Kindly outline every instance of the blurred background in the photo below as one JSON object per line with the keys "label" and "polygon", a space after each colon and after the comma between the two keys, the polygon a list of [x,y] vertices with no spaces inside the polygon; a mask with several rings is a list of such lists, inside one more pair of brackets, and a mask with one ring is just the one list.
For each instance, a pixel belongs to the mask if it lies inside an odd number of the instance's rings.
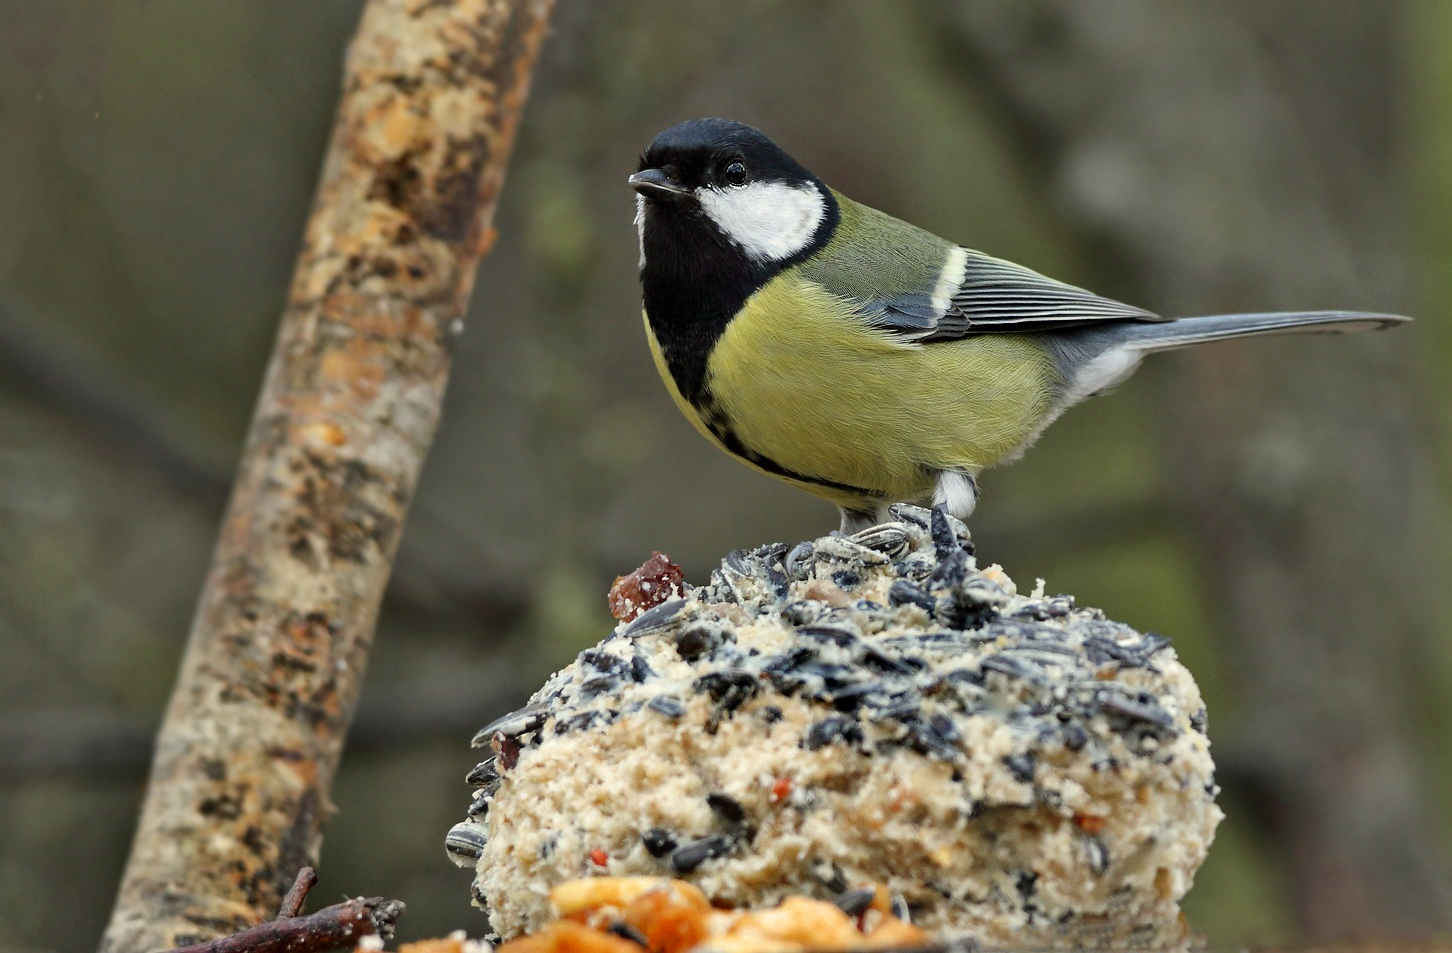
{"label": "blurred background", "polygon": [[[436,444],[411,514],[342,774],[315,898],[364,893],[405,899],[402,939],[485,925],[440,845],[469,802],[470,735],[612,626],[603,599],[610,580],[662,549],[698,583],[730,548],[819,536],[837,525],[832,507],[748,470],[707,445],[675,411],[651,366],[640,326],[629,171],[654,133],[684,118],[718,114],[754,123],[843,192],[966,244],[1160,312],[1360,307],[1414,314],[1419,323],[1389,334],[1261,340],[1159,358],[1116,394],[1071,411],[1014,467],[986,474],[973,526],[981,559],[1172,639],[1206,694],[1227,819],[1185,908],[1215,946],[1452,930],[1452,555],[1448,532],[1452,455],[1452,5],[1440,0],[960,0],[879,1],[559,0],[496,224],[502,237],[482,268]],[[150,754],[281,306],[322,156],[358,0],[215,2],[185,0],[0,0],[0,905],[0,951],[94,949],[124,861]]]}

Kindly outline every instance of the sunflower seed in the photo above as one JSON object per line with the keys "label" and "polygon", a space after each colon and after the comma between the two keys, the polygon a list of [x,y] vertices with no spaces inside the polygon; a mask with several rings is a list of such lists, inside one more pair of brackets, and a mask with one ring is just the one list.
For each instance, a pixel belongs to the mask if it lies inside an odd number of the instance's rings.
{"label": "sunflower seed", "polygon": [[463,822],[452,827],[445,838],[445,848],[451,859],[460,867],[472,866],[482,854],[487,844],[487,837],[484,831],[473,823]]}
{"label": "sunflower seed", "polygon": [[691,873],[706,861],[729,853],[733,845],[733,838],[725,835],[710,835],[691,842],[672,851],[670,855],[670,867],[674,873],[683,874]]}

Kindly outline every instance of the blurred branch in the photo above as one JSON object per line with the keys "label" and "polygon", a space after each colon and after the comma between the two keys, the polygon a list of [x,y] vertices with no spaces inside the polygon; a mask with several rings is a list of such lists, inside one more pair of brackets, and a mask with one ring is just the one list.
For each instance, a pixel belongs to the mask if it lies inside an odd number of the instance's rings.
{"label": "blurred branch", "polygon": [[[1446,629],[1409,592],[1440,589],[1440,579],[1418,538],[1435,507],[1423,488],[1434,485],[1412,435],[1416,418],[1394,356],[1411,341],[1389,335],[1317,349],[1317,364],[1292,365],[1228,348],[1187,356],[1169,383],[1167,438],[1175,507],[1202,543],[1238,672],[1242,734],[1228,738],[1245,776],[1272,801],[1263,834],[1289,862],[1301,926],[1311,938],[1452,928],[1452,889],[1415,764],[1404,675],[1391,665],[1399,644]],[[1304,5],[1250,2],[1185,6],[988,1],[923,8],[945,64],[997,108],[1051,191],[1084,226],[1099,254],[1110,253],[1170,313],[1279,306],[1399,306],[1392,241],[1397,177],[1391,167],[1389,113],[1396,6],[1342,5],[1336,18]],[[1318,28],[1324,55],[1292,61],[1277,33]],[[1361,66],[1353,79],[1338,65],[1348,57]],[[1272,415],[1292,422],[1273,432]]]}
{"label": "blurred branch", "polygon": [[[0,718],[0,782],[32,780],[41,777],[72,776],[113,782],[143,779],[152,757],[157,727],[155,720],[109,707],[76,708],[70,706]],[[436,675],[407,681],[388,690],[370,693],[361,705],[348,734],[348,747],[353,754],[411,746],[445,737],[472,734],[481,723],[522,704],[529,693],[514,673],[518,668],[501,658],[482,666],[456,667],[446,679]]]}
{"label": "blurred branch", "polygon": [[370,0],[349,52],[342,101],[278,338],[157,751],[136,839],[102,951],[136,953],[182,945],[255,925],[270,916],[299,865],[315,864],[341,750],[361,686],[377,614],[411,496],[438,418],[454,337],[460,332],[478,261],[493,241],[492,220],[528,84],[551,5],[549,0]]}
{"label": "blurred branch", "polygon": [[116,449],[142,461],[165,478],[177,492],[211,509],[220,510],[226,499],[229,481],[220,450],[199,447],[195,439],[183,437],[173,414],[138,391],[77,344],[64,339],[22,314],[16,304],[0,300],[0,380],[85,427]]}
{"label": "blurred branch", "polygon": [[[0,299],[0,383],[23,392],[29,400],[61,416],[116,453],[122,454],[164,479],[171,489],[193,504],[220,515],[232,482],[221,451],[209,445],[164,408],[71,341],[43,330],[41,323],[23,315],[18,306]],[[388,581],[387,598],[393,608],[424,617],[443,615],[465,616],[478,624],[483,631],[499,634],[526,616],[529,601],[517,591],[451,584],[404,559],[396,564]],[[64,652],[53,651],[54,663],[66,664]],[[602,568],[597,574],[603,578],[609,574]]]}

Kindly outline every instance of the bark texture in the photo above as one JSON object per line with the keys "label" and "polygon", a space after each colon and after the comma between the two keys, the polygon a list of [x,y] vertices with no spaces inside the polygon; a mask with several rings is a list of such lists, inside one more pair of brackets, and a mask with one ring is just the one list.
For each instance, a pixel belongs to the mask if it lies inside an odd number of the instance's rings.
{"label": "bark texture", "polygon": [[275,349],[165,721],[132,854],[101,950],[132,953],[194,944],[268,920],[300,865],[316,863],[332,782],[361,685],[379,606],[407,509],[439,415],[454,337],[460,332],[477,264],[492,240],[491,223],[533,66],[552,4],[549,0],[371,0],[347,57],[342,100]]}

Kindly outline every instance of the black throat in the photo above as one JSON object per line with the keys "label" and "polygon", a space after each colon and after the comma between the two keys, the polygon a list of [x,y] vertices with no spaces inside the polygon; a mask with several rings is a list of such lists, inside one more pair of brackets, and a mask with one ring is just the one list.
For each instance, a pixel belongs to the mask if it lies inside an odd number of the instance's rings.
{"label": "black throat", "polygon": [[813,239],[802,251],[787,259],[762,262],[751,258],[713,223],[694,201],[666,202],[648,201],[642,238],[645,263],[640,273],[645,311],[668,368],[682,396],[699,409],[711,404],[707,368],[711,351],[733,317],[741,310],[748,298],[778,274],[808,258],[829,240],[841,216],[830,190],[817,183],[828,207]]}

